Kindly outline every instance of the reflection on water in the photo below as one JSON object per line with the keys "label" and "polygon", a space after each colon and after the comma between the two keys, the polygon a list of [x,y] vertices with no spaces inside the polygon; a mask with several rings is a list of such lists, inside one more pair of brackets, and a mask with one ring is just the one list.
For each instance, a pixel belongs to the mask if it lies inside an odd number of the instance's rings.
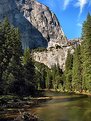
{"label": "reflection on water", "polygon": [[[57,95],[55,93],[53,94],[54,93],[49,93],[48,95],[57,97],[57,98],[55,98],[47,102],[40,105],[40,107],[37,107],[32,110],[35,114],[36,114],[42,119],[45,121],[91,121],[91,98],[80,98],[82,97],[78,98],[76,97],[74,101],[73,98],[70,98],[74,96],[72,95],[63,95],[63,93],[61,96],[62,96],[62,100],[60,97],[59,99],[58,96],[60,96],[60,94],[57,93]],[[64,96],[64,102],[63,100],[63,96]],[[65,98],[66,96],[68,97],[66,98]]]}

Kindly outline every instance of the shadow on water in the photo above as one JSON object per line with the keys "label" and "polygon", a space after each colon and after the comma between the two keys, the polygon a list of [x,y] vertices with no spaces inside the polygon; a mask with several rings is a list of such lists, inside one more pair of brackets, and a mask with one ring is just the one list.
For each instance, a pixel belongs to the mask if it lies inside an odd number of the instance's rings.
{"label": "shadow on water", "polygon": [[57,103],[68,102],[80,100],[85,98],[89,98],[88,97],[87,95],[79,94],[71,93],[63,92],[59,93],[61,92],[46,91],[43,91],[43,95],[41,96],[48,96],[51,98],[48,100],[44,99],[40,100],[38,100],[38,104],[40,104],[40,105],[38,105],[39,107],[41,104],[42,107],[43,105],[42,106],[41,103],[46,103],[50,104],[51,102],[51,104],[56,102]]}
{"label": "shadow on water", "polygon": [[1,118],[0,121],[14,121],[14,119],[6,118],[8,119]]}
{"label": "shadow on water", "polygon": [[49,90],[45,91],[47,90],[42,90],[43,94],[43,95],[48,96],[65,96],[63,97],[68,96],[79,96],[88,97],[88,96],[84,94],[85,95],[81,94],[77,94],[74,92],[61,92]]}

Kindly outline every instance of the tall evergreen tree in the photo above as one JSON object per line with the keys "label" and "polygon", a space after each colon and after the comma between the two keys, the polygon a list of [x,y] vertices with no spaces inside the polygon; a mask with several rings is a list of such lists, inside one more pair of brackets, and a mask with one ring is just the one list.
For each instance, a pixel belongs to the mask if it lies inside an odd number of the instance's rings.
{"label": "tall evergreen tree", "polygon": [[46,81],[45,83],[46,79],[46,73],[47,75],[46,69],[44,63],[43,65],[41,64],[40,72],[41,74],[40,86],[43,90],[44,89],[46,88]]}
{"label": "tall evergreen tree", "polygon": [[4,54],[4,50],[5,46],[4,48],[5,42],[5,40],[3,31],[2,27],[2,23],[0,23],[0,94],[4,93],[3,92],[3,82],[2,77],[4,69],[4,60],[5,56]]}
{"label": "tall evergreen tree", "polygon": [[7,19],[6,18],[2,24],[1,22],[0,31],[0,67],[1,79],[3,74],[3,73],[6,69],[8,65],[9,61],[11,57],[11,54],[9,53],[8,44],[8,37],[9,39],[8,34],[10,37],[9,33],[10,35],[10,25]]}
{"label": "tall evergreen tree", "polygon": [[86,90],[91,91],[91,16],[88,12],[87,20],[84,22],[83,27],[83,33],[82,34],[83,40],[81,48],[82,60],[82,67],[84,68],[82,70],[83,74],[82,72],[83,78],[83,89]]}
{"label": "tall evergreen tree", "polygon": [[20,70],[21,66],[20,57],[22,54],[22,50],[21,46],[20,35],[18,29],[17,29],[10,25],[8,20],[6,17],[5,19],[1,25],[0,30],[2,34],[0,36],[1,39],[0,40],[1,45],[0,46],[0,71],[1,79],[3,83],[3,87],[4,85],[3,90],[4,88],[3,93],[7,94],[5,93],[8,93],[9,87],[11,91],[11,87],[10,84],[15,81],[18,80],[18,81],[21,80],[21,71],[20,73],[21,69]]}
{"label": "tall evergreen tree", "polygon": [[24,66],[24,77],[26,88],[26,90],[25,90],[27,93],[28,94],[34,95],[35,91],[37,87],[35,86],[37,86],[35,78],[35,68],[34,63],[32,59],[30,49],[29,48],[25,50],[24,55],[22,59],[23,61],[22,62]]}
{"label": "tall evergreen tree", "polygon": [[70,51],[69,49],[68,51],[67,58],[65,64],[65,70],[64,74],[65,76],[65,80],[64,84],[65,90],[70,91],[72,90],[72,74],[73,60],[73,56]]}
{"label": "tall evergreen tree", "polygon": [[63,73],[59,66],[60,65],[54,65],[52,68],[51,72],[52,76],[52,81],[53,87],[55,90],[58,89],[60,83],[62,85],[63,84],[62,75]]}
{"label": "tall evergreen tree", "polygon": [[51,70],[48,69],[47,71],[46,82],[46,88],[48,89],[52,89],[53,87],[53,79]]}
{"label": "tall evergreen tree", "polygon": [[78,45],[76,49],[75,47],[75,50],[73,58],[73,63],[72,76],[72,87],[73,91],[82,91],[82,69],[81,60],[81,56],[80,45]]}

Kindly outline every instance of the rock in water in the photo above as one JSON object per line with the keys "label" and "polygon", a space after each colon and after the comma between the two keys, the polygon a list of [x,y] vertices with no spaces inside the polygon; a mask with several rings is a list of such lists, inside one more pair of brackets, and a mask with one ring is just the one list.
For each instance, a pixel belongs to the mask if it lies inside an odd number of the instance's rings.
{"label": "rock in water", "polygon": [[14,121],[40,121],[38,117],[34,115],[27,113],[25,113],[21,115],[14,119]]}
{"label": "rock in water", "polygon": [[15,1],[16,0],[0,0],[0,21],[2,21],[5,17],[9,17],[8,18],[10,22],[10,23],[19,28],[20,32],[21,32],[21,36],[22,44],[23,49],[28,47],[33,48],[40,47],[42,46],[47,47],[48,44],[47,41],[37,29],[24,17],[22,13],[21,14],[17,8]]}

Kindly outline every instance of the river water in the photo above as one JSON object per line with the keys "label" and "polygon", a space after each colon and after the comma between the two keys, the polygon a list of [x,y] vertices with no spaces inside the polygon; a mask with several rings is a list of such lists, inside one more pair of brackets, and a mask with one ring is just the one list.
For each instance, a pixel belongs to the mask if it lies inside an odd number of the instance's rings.
{"label": "river water", "polygon": [[81,95],[68,94],[55,92],[47,92],[46,94],[47,96],[51,96],[53,99],[40,104],[39,106],[32,109],[32,112],[36,114],[37,114],[38,117],[44,121],[91,121],[91,98],[89,97],[84,97]]}

